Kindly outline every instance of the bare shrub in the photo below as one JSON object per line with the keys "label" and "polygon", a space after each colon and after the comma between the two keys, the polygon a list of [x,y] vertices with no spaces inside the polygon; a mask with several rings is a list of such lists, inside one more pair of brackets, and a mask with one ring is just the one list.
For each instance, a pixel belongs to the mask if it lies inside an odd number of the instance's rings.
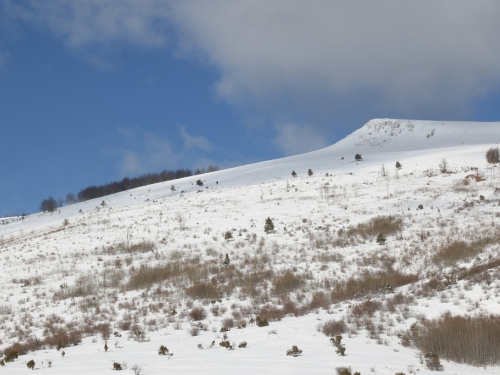
{"label": "bare shrub", "polygon": [[199,321],[205,319],[207,314],[205,309],[201,306],[197,306],[193,308],[189,313],[190,318],[195,321]]}
{"label": "bare shrub", "polygon": [[500,267],[500,259],[497,259],[483,264],[477,265],[465,270],[461,270],[458,275],[457,279],[460,280],[475,276],[485,272],[486,271],[495,268]]}
{"label": "bare shrub", "polygon": [[331,299],[333,303],[335,303],[350,299],[367,295],[384,293],[398,287],[418,281],[417,275],[409,274],[403,274],[397,271],[393,271],[391,272],[384,272],[374,273],[366,272],[358,278],[351,278],[341,282],[336,283],[331,293]]}
{"label": "bare shrub", "polygon": [[330,320],[328,321],[323,323],[320,328],[322,333],[329,337],[332,337],[343,334],[347,331],[347,327],[346,323],[342,320]]}
{"label": "bare shrub", "polygon": [[80,275],[75,282],[73,286],[69,286],[62,284],[60,288],[54,295],[55,298],[62,299],[81,297],[85,297],[87,296],[96,294],[101,285],[98,279],[93,275],[87,274],[89,275]]}
{"label": "bare shrub", "polygon": [[380,302],[372,300],[367,300],[365,301],[360,303],[356,305],[351,309],[351,313],[356,316],[361,316],[365,315],[371,317],[376,311],[380,310],[380,309],[382,305]]}
{"label": "bare shrub", "polygon": [[284,314],[284,310],[281,308],[272,304],[267,304],[261,307],[259,315],[262,319],[262,320],[269,321],[267,320],[275,321],[279,321],[283,318]]}
{"label": "bare shrub", "polygon": [[111,327],[109,323],[102,323],[97,325],[96,324],[96,329],[101,335],[104,341],[105,340],[109,340],[109,339],[111,335]]}
{"label": "bare shrub", "polygon": [[328,308],[330,304],[330,296],[325,293],[322,291],[317,291],[313,293],[311,301],[309,303],[309,308],[311,309],[315,309],[319,308],[328,309]]}
{"label": "bare shrub", "polygon": [[495,164],[500,162],[500,154],[499,149],[497,146],[496,148],[492,148],[488,149],[485,155],[486,157],[486,159],[489,164]]}
{"label": "bare shrub", "polygon": [[435,353],[440,357],[460,363],[464,363],[477,366],[495,365],[500,363],[500,316],[494,315],[469,317],[453,316],[448,313],[437,319],[424,321],[419,327],[414,336],[414,342],[417,347],[425,353]]}
{"label": "bare shrub", "polygon": [[234,327],[234,322],[233,318],[224,318],[222,321],[222,327],[229,329]]}
{"label": "bare shrub", "polygon": [[405,304],[405,305],[413,303],[415,299],[412,295],[404,295],[400,292],[393,295],[393,296],[386,299],[386,306],[388,311],[392,313],[396,310],[396,306]]}
{"label": "bare shrub", "polygon": [[190,333],[190,335],[194,337],[194,336],[198,336],[200,331],[200,327],[199,327],[195,325],[191,326],[188,332]]}
{"label": "bare shrub", "polygon": [[358,236],[364,239],[373,238],[381,233],[385,235],[393,234],[401,231],[403,222],[401,218],[393,216],[379,216],[372,219],[365,223],[361,223],[354,227],[348,229],[346,233],[347,237]]}
{"label": "bare shrub", "polygon": [[481,253],[487,245],[498,243],[498,236],[492,236],[490,237],[485,237],[481,239],[467,243],[463,241],[457,241],[443,247],[433,256],[433,260],[435,263],[442,264],[446,266],[454,265],[459,261],[466,261],[471,259]]}
{"label": "bare shrub", "polygon": [[214,284],[210,283],[198,283],[190,287],[185,290],[188,296],[194,299],[215,299],[219,298],[220,293],[219,293],[218,289]]}
{"label": "bare shrub", "polygon": [[143,327],[142,325],[135,323],[130,326],[130,328],[129,337],[138,342],[145,342],[149,341],[149,339],[146,334],[146,332]]}
{"label": "bare shrub", "polygon": [[273,291],[276,295],[280,295],[289,293],[294,291],[302,286],[304,282],[303,277],[297,276],[291,271],[287,270],[281,275],[274,277],[273,282]]}

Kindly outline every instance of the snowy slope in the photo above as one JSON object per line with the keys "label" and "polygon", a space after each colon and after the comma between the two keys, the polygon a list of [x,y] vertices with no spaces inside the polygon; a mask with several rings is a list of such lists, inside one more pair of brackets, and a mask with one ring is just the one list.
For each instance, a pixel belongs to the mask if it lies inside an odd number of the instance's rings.
{"label": "snowy slope", "polygon": [[[48,374],[111,373],[113,361],[144,365],[144,374],[158,374],[166,372],[219,374],[223,371],[276,374],[333,373],[338,366],[351,366],[355,372],[393,375],[396,371],[430,373],[418,360],[416,349],[401,346],[397,334],[423,317],[434,318],[446,311],[471,316],[497,311],[500,304],[500,283],[497,278],[486,283],[465,278],[438,290],[426,291],[428,281],[445,279],[451,273],[500,258],[499,242],[491,239],[472,256],[450,264],[435,260],[435,256],[448,242],[498,238],[500,209],[497,203],[498,170],[485,162],[485,151],[500,141],[500,123],[441,122],[379,119],[371,121],[341,141],[322,150],[153,185],[61,208],[58,212],[33,214],[23,218],[4,218],[0,226],[0,351],[14,343],[44,338],[56,327],[88,327],[93,324],[109,323],[118,336],[108,338],[109,352],[103,352],[103,336],[85,333],[82,344],[65,348],[65,358],[53,347],[26,354],[0,370],[13,375],[27,370],[26,361],[34,358],[37,368]],[[357,320],[350,309],[368,296],[362,294],[339,303],[329,299],[336,284],[370,273],[394,272],[417,275],[419,281],[399,288],[402,294],[414,296],[412,302],[391,312],[384,309]],[[363,236],[357,226],[390,215],[402,221],[396,233],[388,233],[386,245],[377,244],[373,235]],[[349,328],[344,335],[348,355],[340,358],[326,336],[317,330],[318,324],[333,319],[343,319]],[[163,267],[173,263],[182,269],[177,276],[161,276],[159,281],[137,288],[129,283],[142,267]],[[283,309],[287,300],[303,313],[290,314],[271,320],[268,327],[259,328],[250,322],[271,305]],[[223,318],[246,323],[247,328],[228,331],[229,342],[248,341],[248,348],[229,351],[221,347]],[[478,368],[443,360],[446,374],[500,373],[500,366]],[[198,285],[216,285],[219,289],[217,300],[202,293],[194,298],[189,288]],[[280,277],[288,270],[300,280],[280,294],[275,291]],[[190,319],[190,312],[198,305],[206,311],[198,336],[190,334],[198,322]],[[147,340],[137,340],[123,324],[127,320],[142,327]],[[175,353],[171,360],[158,356],[157,349],[162,343]],[[285,352],[294,344],[305,351],[299,358],[286,357]],[[270,216],[276,226],[274,233],[264,234],[264,220]],[[484,181],[464,184],[466,175],[480,175]],[[370,295],[384,306],[392,294]],[[446,158],[450,173],[440,174],[438,164]],[[153,244],[146,250],[131,250],[130,245]],[[375,333],[362,320],[384,328]],[[225,253],[232,259],[230,267],[221,264]],[[233,240],[224,241],[225,232],[232,232]],[[359,163],[353,159],[357,152],[364,158]],[[194,183],[199,177],[205,182],[201,188]],[[397,160],[404,166],[400,171],[394,167]],[[307,177],[308,168],[315,173]]]}

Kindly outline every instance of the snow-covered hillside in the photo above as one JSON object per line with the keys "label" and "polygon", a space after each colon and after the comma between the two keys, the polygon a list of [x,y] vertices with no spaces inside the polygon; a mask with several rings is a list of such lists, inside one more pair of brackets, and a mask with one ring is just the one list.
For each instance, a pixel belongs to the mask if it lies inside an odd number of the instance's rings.
{"label": "snow-covered hillside", "polygon": [[[485,152],[500,141],[500,123],[463,123],[377,119],[370,122],[335,145],[313,152],[153,185],[65,207],[56,212],[0,219],[0,347],[3,351],[16,343],[34,350],[0,368],[11,375],[27,370],[26,363],[33,358],[36,368],[48,374],[111,373],[115,363],[142,366],[142,375],[168,372],[216,374],[227,371],[274,374],[335,373],[335,369],[346,365],[363,374],[427,373],[431,371],[419,361],[417,343],[403,342],[409,330],[448,311],[461,316],[479,316],[500,311],[499,253],[499,168],[486,162]],[[445,374],[500,373],[499,364],[483,368],[442,360]],[[339,356],[328,336],[341,334],[347,355]],[[285,354],[294,344],[304,352],[295,358]],[[157,355],[161,344],[175,354],[171,357]],[[264,232],[265,219],[271,218],[275,231]],[[269,326],[258,327],[256,317],[269,321]],[[339,325],[333,330],[326,330],[333,320]],[[222,347],[225,340],[234,350]]]}

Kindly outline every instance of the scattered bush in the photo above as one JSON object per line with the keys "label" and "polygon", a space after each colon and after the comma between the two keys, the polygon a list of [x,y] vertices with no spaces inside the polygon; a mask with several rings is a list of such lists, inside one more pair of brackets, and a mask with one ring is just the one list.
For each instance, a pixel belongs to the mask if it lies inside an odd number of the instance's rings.
{"label": "scattered bush", "polygon": [[303,351],[298,348],[298,347],[294,345],[291,349],[287,350],[286,355],[288,356],[297,357],[301,355]]}
{"label": "scattered bush", "polygon": [[365,315],[371,317],[377,311],[381,309],[382,305],[380,302],[372,300],[366,300],[356,305],[351,309],[351,313],[356,316],[361,316]]}
{"label": "scattered bush", "polygon": [[397,161],[395,166],[397,169],[401,169],[402,167],[401,163],[398,161]]}
{"label": "scattered bush", "polygon": [[489,164],[495,164],[500,162],[500,155],[499,148],[497,147],[495,148],[490,148],[486,153],[486,159]]}
{"label": "scattered bush", "polygon": [[247,342],[245,341],[241,342],[240,343],[238,346],[240,348],[246,348],[247,346]]}
{"label": "scattered bush", "polygon": [[205,319],[207,314],[205,310],[202,306],[196,306],[198,307],[194,307],[189,313],[190,318],[195,321],[199,321]]}
{"label": "scattered bush", "polygon": [[356,155],[355,153],[355,161],[361,161],[362,159],[362,158],[361,154],[357,153]]}
{"label": "scattered bush", "polygon": [[320,328],[322,333],[329,337],[333,337],[341,334],[346,332],[347,328],[347,327],[346,323],[342,320],[330,320],[328,321],[323,323]]}

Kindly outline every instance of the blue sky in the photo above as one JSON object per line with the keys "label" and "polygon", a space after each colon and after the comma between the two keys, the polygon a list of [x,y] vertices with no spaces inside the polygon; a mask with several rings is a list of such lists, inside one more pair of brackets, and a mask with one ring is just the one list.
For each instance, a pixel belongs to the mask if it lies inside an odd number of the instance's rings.
{"label": "blue sky", "polygon": [[349,2],[282,0],[265,1],[69,0],[0,0],[0,96],[1,156],[0,216],[37,211],[40,201],[50,195],[59,198],[93,184],[99,184],[139,174],[170,169],[202,167],[214,163],[224,168],[318,149],[333,143],[373,118],[386,117],[449,120],[499,121],[500,117],[500,27],[495,17],[500,13],[498,1],[369,1]]}

